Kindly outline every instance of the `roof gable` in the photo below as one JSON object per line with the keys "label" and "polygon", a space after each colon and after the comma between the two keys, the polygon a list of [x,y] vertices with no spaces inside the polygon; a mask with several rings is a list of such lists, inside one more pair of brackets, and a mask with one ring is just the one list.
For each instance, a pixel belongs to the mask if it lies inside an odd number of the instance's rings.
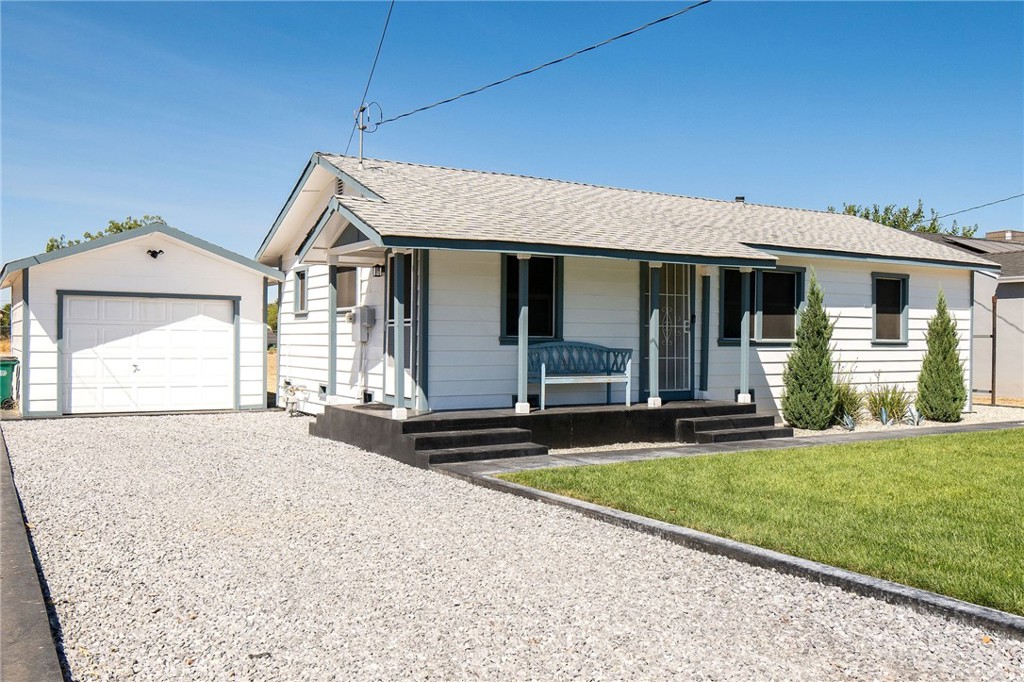
{"label": "roof gable", "polygon": [[258,272],[275,281],[283,281],[283,274],[279,271],[162,223],[153,223],[138,228],[45,253],[13,261],[4,265],[0,273],[0,286],[6,287],[14,274],[30,267],[63,259],[141,238],[156,233],[189,245],[218,258]]}

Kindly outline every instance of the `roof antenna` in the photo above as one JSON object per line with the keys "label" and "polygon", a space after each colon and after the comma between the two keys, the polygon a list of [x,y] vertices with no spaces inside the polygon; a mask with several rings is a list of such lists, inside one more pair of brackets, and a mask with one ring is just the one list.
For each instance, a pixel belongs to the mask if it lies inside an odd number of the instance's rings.
{"label": "roof antenna", "polygon": [[357,128],[359,132],[359,165],[361,169],[363,166],[363,143],[364,133],[367,127],[365,123],[365,113],[367,109],[367,105],[363,102],[360,106],[355,115]]}

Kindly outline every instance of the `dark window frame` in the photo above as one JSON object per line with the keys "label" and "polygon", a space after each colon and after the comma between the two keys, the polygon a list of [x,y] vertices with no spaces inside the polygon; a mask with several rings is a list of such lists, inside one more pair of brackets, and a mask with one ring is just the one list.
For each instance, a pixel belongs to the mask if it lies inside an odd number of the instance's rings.
{"label": "dark window frame", "polygon": [[[871,272],[871,313],[872,329],[871,344],[877,346],[906,346],[909,342],[909,274],[901,273]],[[901,285],[901,335],[899,339],[878,339],[877,320],[877,283],[881,280],[898,281]]]}
{"label": "dark window frame", "polygon": [[[750,273],[751,281],[754,290],[751,299],[751,316],[750,323],[752,327],[750,338],[751,345],[789,347],[795,340],[795,331],[800,313],[805,304],[807,280],[805,267],[797,266],[778,266],[769,270],[755,269]],[[763,323],[763,275],[765,273],[789,273],[794,275],[796,283],[794,294],[794,339],[764,338],[762,333]],[[734,267],[720,267],[719,272],[719,346],[738,346],[741,342],[740,337],[726,337],[725,332],[725,272],[740,270]]]}
{"label": "dark window frame", "polygon": [[[560,256],[545,256],[531,255],[531,261],[535,259],[545,259],[552,260],[554,265],[553,288],[553,336],[529,336],[531,342],[563,341],[564,269],[564,259]],[[507,303],[509,299],[508,284],[508,264],[510,260],[518,267],[518,254],[501,254],[500,285],[500,315],[499,344],[504,345],[514,345],[518,343],[518,335],[510,335],[506,334],[509,313]],[[518,309],[513,314],[518,316]]]}

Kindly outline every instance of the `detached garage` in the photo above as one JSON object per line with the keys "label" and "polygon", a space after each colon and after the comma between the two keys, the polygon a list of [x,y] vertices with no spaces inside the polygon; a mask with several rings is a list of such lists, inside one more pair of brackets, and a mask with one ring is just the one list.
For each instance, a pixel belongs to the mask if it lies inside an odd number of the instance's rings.
{"label": "detached garage", "polygon": [[152,224],[127,232],[9,263],[0,272],[0,286],[11,289],[11,352],[18,361],[15,396],[24,417],[202,410],[258,409],[266,407],[266,288],[282,279],[281,272],[162,224]]}

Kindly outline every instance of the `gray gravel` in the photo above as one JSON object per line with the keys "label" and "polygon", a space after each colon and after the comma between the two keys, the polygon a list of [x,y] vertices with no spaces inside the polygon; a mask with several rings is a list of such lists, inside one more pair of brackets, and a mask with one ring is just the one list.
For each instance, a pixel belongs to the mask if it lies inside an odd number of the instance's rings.
{"label": "gray gravel", "polygon": [[132,417],[3,423],[19,486],[63,631],[66,654],[75,679],[217,680],[238,679],[311,680],[534,679],[641,680],[1024,679],[1024,643],[917,612],[684,548],[563,510],[484,489],[306,435],[309,419],[261,413],[163,417]]}

